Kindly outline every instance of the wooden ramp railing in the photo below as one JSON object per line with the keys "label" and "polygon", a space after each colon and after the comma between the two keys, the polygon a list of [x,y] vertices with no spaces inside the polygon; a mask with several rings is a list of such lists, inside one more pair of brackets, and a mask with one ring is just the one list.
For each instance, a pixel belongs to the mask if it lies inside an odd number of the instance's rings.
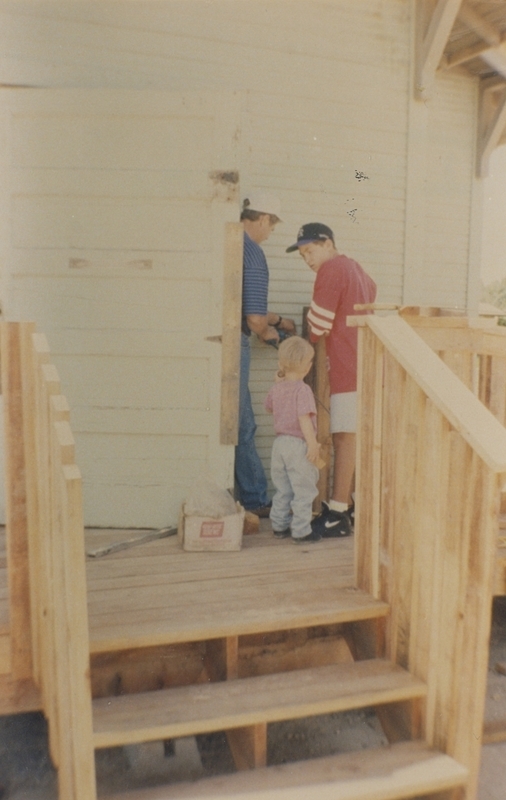
{"label": "wooden ramp railing", "polygon": [[485,699],[494,561],[496,547],[500,493],[506,475],[506,430],[401,317],[367,317],[356,319],[359,329],[359,396],[361,426],[358,441],[356,537],[356,563],[357,585],[392,605],[386,638],[389,658],[427,682],[428,693],[422,728],[428,742],[470,768],[471,778],[466,798],[475,798]]}
{"label": "wooden ramp railing", "polygon": [[69,423],[68,404],[60,392],[59,378],[54,366],[49,363],[49,350],[44,335],[34,333],[33,323],[4,323],[0,327],[2,346],[2,381],[5,399],[7,496],[10,506],[7,510],[7,544],[9,559],[10,628],[13,677],[20,679],[32,677],[41,690],[42,706],[49,723],[51,757],[58,770],[59,797],[66,800],[95,797],[95,781],[89,667],[89,653],[81,476],[74,460],[74,443]]}
{"label": "wooden ramp railing", "polygon": [[[434,781],[415,794],[442,797],[453,800],[475,800],[482,728],[499,496],[506,474],[506,430],[401,318],[360,317],[360,430],[357,481],[356,563],[358,588],[391,605],[385,633],[387,657],[426,683],[427,701],[384,706],[380,719],[392,738],[420,738],[454,759],[451,779]],[[2,373],[11,428],[7,444],[8,483],[10,498],[8,541],[11,606],[12,667],[20,677],[33,677],[41,690],[43,709],[49,721],[51,755],[58,770],[60,800],[92,800],[96,797],[81,487],[66,402],[61,394],[57,372],[49,362],[47,343],[28,323],[2,323]],[[360,658],[371,658],[371,641],[383,640],[383,627],[374,630],[369,618],[357,632],[356,649]],[[389,785],[373,796],[386,800],[415,796],[412,780],[407,787]],[[250,795],[259,798],[277,795],[265,790],[263,772]],[[371,798],[369,778],[353,798]],[[229,797],[240,797],[246,780],[232,785]],[[175,788],[157,796],[179,796]],[[296,781],[297,765],[287,770]],[[472,779],[463,789],[468,768]],[[219,787],[207,796],[221,797]],[[349,764],[343,772],[347,783],[350,772]],[[201,796],[197,787],[191,796]]]}

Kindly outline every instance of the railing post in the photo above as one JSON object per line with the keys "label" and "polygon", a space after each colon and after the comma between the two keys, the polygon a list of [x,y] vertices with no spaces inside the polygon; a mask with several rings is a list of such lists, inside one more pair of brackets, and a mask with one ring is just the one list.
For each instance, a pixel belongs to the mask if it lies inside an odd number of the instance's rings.
{"label": "railing post", "polygon": [[30,679],[32,675],[32,656],[29,569],[25,459],[25,426],[22,391],[22,369],[21,340],[23,329],[33,330],[33,323],[1,322],[1,369],[4,400],[6,497],[6,527],[11,651],[11,673],[14,680]]}

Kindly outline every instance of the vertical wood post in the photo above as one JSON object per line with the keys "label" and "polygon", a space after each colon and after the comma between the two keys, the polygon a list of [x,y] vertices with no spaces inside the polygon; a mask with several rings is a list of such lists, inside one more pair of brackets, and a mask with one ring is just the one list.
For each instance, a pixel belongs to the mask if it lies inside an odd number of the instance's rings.
{"label": "vertical wood post", "polygon": [[6,526],[9,602],[12,677],[17,680],[29,679],[32,675],[31,622],[30,605],[26,483],[25,479],[24,424],[22,391],[21,336],[22,326],[32,323],[2,322],[1,327],[1,350],[2,384],[4,396],[5,447],[6,455]]}
{"label": "vertical wood post", "polygon": [[243,227],[241,223],[228,222],[225,227],[224,285],[223,290],[222,349],[221,400],[220,431],[220,444],[237,445],[238,439],[240,359],[241,321],[243,240]]}

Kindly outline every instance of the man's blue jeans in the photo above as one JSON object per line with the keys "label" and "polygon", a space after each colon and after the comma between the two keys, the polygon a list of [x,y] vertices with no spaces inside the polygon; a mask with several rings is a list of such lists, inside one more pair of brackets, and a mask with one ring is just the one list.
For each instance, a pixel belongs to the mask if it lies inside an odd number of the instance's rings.
{"label": "man's blue jeans", "polygon": [[241,333],[240,389],[239,408],[239,421],[238,444],[235,450],[235,479],[241,504],[247,509],[254,509],[268,504],[267,483],[264,469],[256,449],[255,440],[256,425],[251,400],[249,388],[249,378],[251,354],[249,337]]}

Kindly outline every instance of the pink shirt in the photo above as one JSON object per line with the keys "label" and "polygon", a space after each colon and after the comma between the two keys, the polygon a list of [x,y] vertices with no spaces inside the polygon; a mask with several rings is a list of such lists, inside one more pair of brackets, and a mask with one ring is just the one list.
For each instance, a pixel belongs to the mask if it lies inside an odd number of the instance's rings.
{"label": "pink shirt", "polygon": [[274,428],[277,435],[289,435],[304,439],[300,426],[299,417],[310,414],[316,433],[316,406],[314,396],[310,387],[301,380],[292,381],[286,380],[275,384],[271,387],[264,404],[267,411],[274,414]]}

